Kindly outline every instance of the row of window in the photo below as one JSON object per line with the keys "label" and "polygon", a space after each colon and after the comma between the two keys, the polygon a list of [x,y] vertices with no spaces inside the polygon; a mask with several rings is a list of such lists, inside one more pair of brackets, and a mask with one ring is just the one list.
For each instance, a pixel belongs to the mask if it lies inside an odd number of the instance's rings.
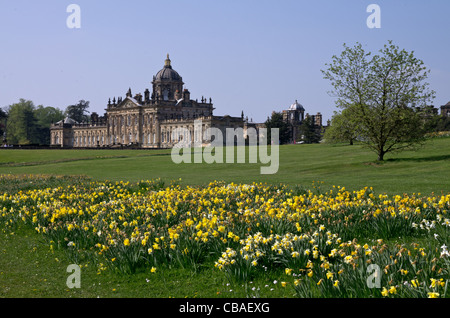
{"label": "row of window", "polygon": [[72,140],[72,144],[77,147],[92,147],[101,146],[105,145],[105,138],[102,134],[102,136],[75,136]]}
{"label": "row of window", "polygon": [[[143,133],[140,140],[139,133],[118,134],[111,134],[108,138],[104,135],[80,136],[75,135],[75,136],[71,138],[71,144],[76,147],[90,147],[105,146],[107,141],[110,145],[115,144],[142,143],[140,144],[156,144],[156,133]],[[194,142],[201,142],[203,138],[202,133],[205,129],[204,125],[202,131],[198,131],[191,127],[187,130],[184,130],[177,134],[177,140],[173,140],[172,136],[172,132],[179,127],[168,127],[162,130],[161,135],[161,143],[167,143],[178,142],[182,140],[186,140],[190,139]],[[54,144],[60,145],[62,141],[59,134],[55,134],[54,139]]]}
{"label": "row of window", "polygon": [[[110,126],[113,128],[117,126],[137,126],[138,124],[138,116],[136,115],[129,115],[127,116],[117,116],[111,117],[110,122]],[[147,124],[150,125],[155,123],[157,118],[153,115],[145,115],[141,117],[141,125],[144,126]],[[203,111],[201,114],[200,112],[196,115],[201,116],[206,116],[210,115],[210,111]],[[186,113],[188,114],[183,114],[183,118],[190,118],[195,115],[191,115],[191,113]]]}
{"label": "row of window", "polygon": [[[124,126],[125,124],[125,119],[126,121],[126,125],[129,126],[137,125],[138,123],[138,117],[129,115],[127,116],[116,116],[111,118],[110,121],[110,125],[111,127],[120,126]],[[146,116],[142,116],[142,123],[140,124],[144,125],[146,124],[145,120],[147,119],[147,123],[154,123],[155,121],[155,117],[150,115]]]}

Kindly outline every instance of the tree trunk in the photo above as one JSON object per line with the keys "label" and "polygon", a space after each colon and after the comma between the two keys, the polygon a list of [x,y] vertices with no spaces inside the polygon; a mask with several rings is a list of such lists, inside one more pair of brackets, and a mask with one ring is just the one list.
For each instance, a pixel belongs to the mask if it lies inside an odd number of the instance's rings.
{"label": "tree trunk", "polygon": [[384,157],[385,153],[383,150],[380,150],[378,153],[378,161],[384,161]]}

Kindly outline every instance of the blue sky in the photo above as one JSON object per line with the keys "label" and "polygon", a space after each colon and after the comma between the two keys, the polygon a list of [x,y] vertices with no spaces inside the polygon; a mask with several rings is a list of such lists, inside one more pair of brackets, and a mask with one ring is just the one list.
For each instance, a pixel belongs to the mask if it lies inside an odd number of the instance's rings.
{"label": "blue sky", "polygon": [[[344,42],[351,46],[360,41],[368,51],[376,52],[389,40],[421,58],[431,71],[429,81],[436,94],[434,105],[438,107],[450,101],[450,1],[442,0],[417,1],[411,0],[339,0],[306,1],[296,0],[170,0],[126,1],[74,0],[10,1],[0,0],[0,108],[15,103],[21,98],[32,100],[36,105],[53,106],[61,109],[82,99],[90,101],[91,110],[103,114],[109,97],[124,96],[130,86],[133,93],[143,93],[146,88],[150,89],[153,76],[163,67],[166,54],[170,54],[173,67],[182,77],[193,98],[212,97],[216,115],[240,116],[241,111],[258,123],[264,121],[273,110],[282,111],[297,99],[311,115],[320,111],[328,120],[336,109],[333,98],[326,93],[332,88],[320,71],[334,54],[340,54]],[[368,4],[379,4],[381,11],[381,29],[369,29],[366,24]],[[81,29],[67,28],[67,6],[73,2],[81,7]]]}

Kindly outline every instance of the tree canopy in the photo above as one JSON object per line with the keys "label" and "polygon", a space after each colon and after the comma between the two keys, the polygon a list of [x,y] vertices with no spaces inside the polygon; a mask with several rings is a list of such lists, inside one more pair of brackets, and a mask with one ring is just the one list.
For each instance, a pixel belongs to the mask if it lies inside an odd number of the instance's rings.
{"label": "tree canopy", "polygon": [[1,107],[0,110],[0,141],[4,140],[3,139],[3,136],[6,128],[6,124],[7,114]]}
{"label": "tree canopy", "polygon": [[307,144],[318,143],[320,142],[321,138],[321,128],[316,125],[312,116],[306,116],[301,125],[299,130],[300,134],[299,135],[299,140],[302,141]]}
{"label": "tree canopy", "polygon": [[325,142],[330,143],[347,142],[351,145],[353,145],[354,141],[358,139],[359,135],[359,123],[353,111],[354,105],[344,109],[340,112],[335,112],[331,120],[331,125],[327,128],[325,132],[324,137]]}
{"label": "tree canopy", "polygon": [[89,120],[88,110],[89,108],[89,101],[81,100],[76,104],[67,106],[66,110],[65,111],[65,116],[70,118],[74,120],[79,123],[86,122],[90,121]]}
{"label": "tree canopy", "polygon": [[20,145],[36,144],[38,143],[37,128],[37,124],[36,119],[34,115],[34,109],[35,107],[32,101],[22,99],[17,103],[10,105],[8,110],[7,131],[7,137],[8,143],[13,144],[22,144]]}
{"label": "tree canopy", "polygon": [[278,112],[273,112],[270,118],[267,119],[265,123],[265,127],[267,128],[268,140],[271,140],[271,134],[270,136],[271,128],[278,128],[279,130],[279,142],[280,144],[284,144],[288,143],[291,137],[291,133],[289,125],[283,120],[283,116],[282,113]]}
{"label": "tree canopy", "polygon": [[20,99],[19,102],[8,106],[6,116],[6,123],[7,141],[9,144],[26,145],[35,144],[48,145],[50,142],[50,128],[51,124],[64,118],[63,112],[60,109],[48,106],[46,107],[40,105],[36,107],[32,101],[23,99]]}
{"label": "tree canopy", "polygon": [[34,113],[36,120],[39,143],[45,145],[50,145],[50,128],[52,124],[64,119],[64,115],[63,111],[57,108],[49,106],[45,107],[40,105],[35,108]]}
{"label": "tree canopy", "polygon": [[429,72],[426,68],[423,61],[415,57],[413,52],[408,52],[389,41],[376,55],[366,52],[359,42],[352,48],[344,44],[344,49],[340,56],[333,56],[331,64],[326,64],[327,70],[322,70],[325,79],[329,79],[334,90],[330,92],[337,98],[336,105],[343,110],[353,106],[352,117],[359,123],[358,133],[364,143],[378,155],[378,160],[383,161],[385,153],[416,148],[424,139],[425,131],[423,117],[423,111],[434,97],[434,91],[430,90],[427,81]]}

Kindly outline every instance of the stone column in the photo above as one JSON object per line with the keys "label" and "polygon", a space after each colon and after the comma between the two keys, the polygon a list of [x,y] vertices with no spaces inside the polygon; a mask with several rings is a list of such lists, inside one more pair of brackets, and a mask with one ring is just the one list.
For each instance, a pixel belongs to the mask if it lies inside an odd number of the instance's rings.
{"label": "stone column", "polygon": [[161,130],[159,120],[159,119],[155,114],[155,124],[156,142],[156,147],[160,148],[161,146]]}

